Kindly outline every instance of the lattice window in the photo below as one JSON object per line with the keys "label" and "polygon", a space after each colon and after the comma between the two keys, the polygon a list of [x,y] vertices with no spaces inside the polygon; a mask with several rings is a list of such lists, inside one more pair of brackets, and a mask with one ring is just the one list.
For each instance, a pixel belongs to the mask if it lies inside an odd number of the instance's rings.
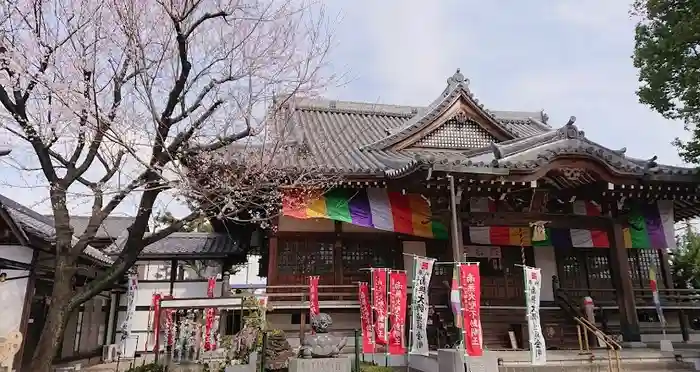
{"label": "lattice window", "polygon": [[277,263],[278,267],[278,272],[285,275],[316,275],[329,273],[333,272],[333,251],[334,243],[312,240],[279,240]]}
{"label": "lattice window", "polygon": [[574,249],[556,249],[555,252],[558,269],[558,275],[562,288],[583,288],[587,287],[585,264]]}
{"label": "lattice window", "polygon": [[393,265],[392,255],[394,254],[394,245],[395,241],[379,240],[366,240],[344,239],[342,243],[342,248],[340,253],[342,277],[341,282],[344,284],[351,284],[360,281],[370,281],[369,271],[361,270],[373,267],[385,267],[398,268]]}
{"label": "lattice window", "polygon": [[[426,255],[430,257],[436,258],[438,262],[448,262],[453,261],[452,256],[452,250],[448,241],[436,240],[431,240],[426,243]],[[451,278],[453,274],[453,267],[449,265],[434,265],[433,277],[446,277]]]}
{"label": "lattice window", "polygon": [[388,259],[389,255],[386,245],[374,241],[343,241],[341,256],[343,269],[347,271],[357,271],[364,268],[373,267],[388,267],[390,260]]}
{"label": "lattice window", "polygon": [[633,286],[637,288],[649,288],[649,276],[651,268],[655,271],[658,285],[660,288],[664,288],[665,281],[662,274],[661,267],[661,251],[654,249],[630,249],[628,252],[628,259]]}
{"label": "lattice window", "polygon": [[419,147],[442,148],[467,149],[481,148],[488,146],[493,142],[498,142],[495,138],[478,124],[476,122],[469,120],[463,122],[459,122],[455,120],[450,120],[417,142],[414,146]]}
{"label": "lattice window", "polygon": [[589,279],[591,282],[608,283],[612,283],[612,279],[609,262],[608,251],[602,252],[602,249],[601,252],[587,252],[587,266]]}

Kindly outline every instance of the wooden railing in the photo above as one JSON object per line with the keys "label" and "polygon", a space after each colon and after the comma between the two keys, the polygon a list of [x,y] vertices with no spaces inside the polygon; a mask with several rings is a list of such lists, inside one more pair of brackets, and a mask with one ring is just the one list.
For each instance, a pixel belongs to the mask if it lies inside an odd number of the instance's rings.
{"label": "wooden railing", "polygon": [[604,343],[607,353],[607,359],[609,371],[621,371],[621,345],[614,340],[599,329],[592,323],[586,319],[581,317],[573,317],[577,324],[579,348],[580,353],[585,354],[591,354],[589,334],[591,334],[597,339]]}
{"label": "wooden railing", "polygon": [[[700,309],[700,290],[696,289],[658,289],[660,302],[664,308],[675,309]],[[617,298],[619,294],[617,290],[612,288],[599,289],[579,288],[562,288],[572,299],[582,301],[584,297],[590,296],[594,301],[596,307],[603,306],[617,306]],[[636,306],[650,307],[654,307],[652,291],[647,288],[633,288]]]}
{"label": "wooden railing", "polygon": [[[582,354],[591,354],[590,346],[592,341],[600,340],[604,345],[607,352],[607,359],[609,371],[621,371],[621,360],[620,355],[622,347],[611,337],[601,330],[592,322],[587,319],[581,309],[571,298],[569,289],[562,289],[553,282],[556,302],[573,320],[576,324],[578,337],[579,351]],[[589,340],[589,335],[593,335],[594,340]]]}

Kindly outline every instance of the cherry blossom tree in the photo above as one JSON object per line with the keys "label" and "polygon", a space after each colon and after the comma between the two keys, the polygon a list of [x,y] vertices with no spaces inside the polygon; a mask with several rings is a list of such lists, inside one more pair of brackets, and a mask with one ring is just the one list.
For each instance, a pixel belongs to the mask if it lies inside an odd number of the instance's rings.
{"label": "cherry blossom tree", "polygon": [[[310,167],[293,167],[303,154],[284,135],[291,116],[284,108],[289,97],[314,95],[334,78],[325,74],[326,58],[331,42],[323,11],[317,5],[298,0],[4,0],[0,6],[0,130],[25,144],[35,162],[21,166],[42,175],[47,186],[55,224],[55,269],[52,299],[41,337],[29,370],[36,372],[48,372],[60,343],[69,313],[125,275],[145,247],[203,216],[261,223],[278,213],[281,187],[320,188],[328,184],[329,178]],[[129,198],[137,200],[135,219],[120,243],[124,248],[114,264],[98,278],[75,290],[72,285],[79,258],[104,220]],[[183,198],[191,208],[191,213],[156,231],[146,232],[155,205],[161,198]],[[77,237],[70,225],[72,201],[89,197],[91,214],[87,229]]]}

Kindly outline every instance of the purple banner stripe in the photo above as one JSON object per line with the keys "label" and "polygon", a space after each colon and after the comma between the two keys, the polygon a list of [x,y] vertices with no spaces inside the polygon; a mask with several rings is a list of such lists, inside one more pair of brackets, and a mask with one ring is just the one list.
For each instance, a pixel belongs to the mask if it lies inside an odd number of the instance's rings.
{"label": "purple banner stripe", "polygon": [[651,247],[652,248],[665,248],[667,244],[663,226],[659,211],[658,206],[655,202],[654,204],[648,204],[642,205],[642,213],[645,221]]}
{"label": "purple banner stripe", "polygon": [[373,227],[372,220],[372,215],[368,198],[365,190],[359,190],[349,199],[349,208],[352,221],[353,224],[366,227]]}
{"label": "purple banner stripe", "polygon": [[559,247],[566,248],[573,247],[570,230],[568,229],[551,228],[547,231],[550,235],[550,241],[552,245],[555,249]]}

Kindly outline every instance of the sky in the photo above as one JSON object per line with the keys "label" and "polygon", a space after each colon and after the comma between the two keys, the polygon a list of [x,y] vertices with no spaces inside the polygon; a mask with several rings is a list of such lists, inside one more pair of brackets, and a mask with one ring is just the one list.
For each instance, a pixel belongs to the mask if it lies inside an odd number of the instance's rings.
{"label": "sky", "polygon": [[[553,128],[564,125],[570,116],[577,116],[576,124],[591,139],[613,149],[628,147],[627,155],[645,159],[657,155],[663,164],[682,165],[676,149],[669,143],[675,138],[686,136],[681,123],[668,121],[639,103],[635,93],[638,84],[631,58],[634,42],[634,20],[629,16],[630,5],[627,1],[579,0],[478,1],[454,0],[425,1],[421,0],[326,0],[327,14],[331,19],[336,41],[329,60],[331,70],[346,77],[346,83],[329,89],[324,95],[332,99],[421,106],[432,102],[446,86],[446,80],[459,68],[470,81],[470,89],[486,108],[493,110],[545,111]],[[34,188],[41,180],[4,164],[0,157],[0,193],[43,212],[49,212],[46,190]],[[130,215],[134,208],[133,202],[129,201],[119,213]],[[32,155],[14,153],[17,158]]]}

